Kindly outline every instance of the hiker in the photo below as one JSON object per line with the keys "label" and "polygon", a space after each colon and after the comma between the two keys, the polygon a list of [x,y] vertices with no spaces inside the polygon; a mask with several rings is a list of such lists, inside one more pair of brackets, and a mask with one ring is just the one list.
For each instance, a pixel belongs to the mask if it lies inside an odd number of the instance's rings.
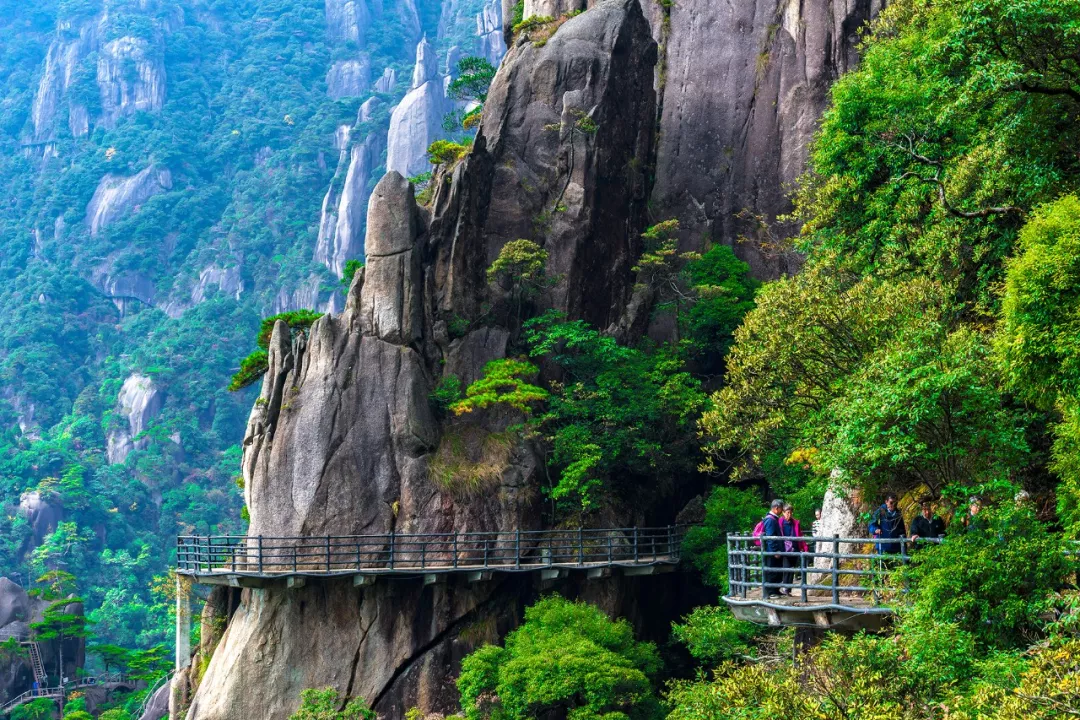
{"label": "hiker", "polygon": [[[872,536],[879,539],[898,539],[906,537],[906,529],[902,514],[897,506],[897,496],[890,492],[885,498],[885,502],[875,513],[869,525],[869,530]],[[877,542],[876,547],[877,553],[882,555],[891,554],[900,554],[902,543]]]}
{"label": "hiker", "polygon": [[981,510],[982,504],[982,499],[978,496],[971,496],[969,499],[968,515],[964,518],[963,525],[965,532],[971,532],[977,530],[981,527],[982,522],[978,516]]}
{"label": "hiker", "polygon": [[[799,521],[793,517],[793,505],[785,502],[780,520],[782,535],[792,540],[784,539],[784,551],[790,553],[798,552],[803,553],[808,551],[807,542],[797,539],[802,536]],[[783,555],[784,565],[787,570],[784,574],[783,584],[789,587],[780,589],[780,594],[790,594],[790,590],[794,589],[795,568],[800,568],[800,557],[792,555]]]}
{"label": "hiker", "polygon": [[911,525],[911,540],[915,543],[922,539],[934,539],[944,537],[946,530],[945,522],[934,513],[932,502],[928,499],[924,499],[921,503],[921,514],[914,519]]}
{"label": "hiker", "polygon": [[781,553],[784,547],[783,533],[780,520],[784,506],[784,501],[777,499],[772,501],[769,513],[765,515],[761,522],[761,535],[767,538],[772,537],[777,539],[770,539],[762,540],[764,553],[764,573],[765,593],[767,598],[773,598],[780,597],[779,590],[783,582],[784,574],[784,561]]}

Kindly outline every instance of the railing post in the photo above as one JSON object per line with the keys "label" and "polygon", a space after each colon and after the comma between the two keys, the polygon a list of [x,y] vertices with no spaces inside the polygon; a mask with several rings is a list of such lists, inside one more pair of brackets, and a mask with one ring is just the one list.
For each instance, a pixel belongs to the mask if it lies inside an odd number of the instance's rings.
{"label": "railing post", "polygon": [[806,554],[804,551],[800,551],[800,580],[801,600],[804,604],[808,600],[807,596],[806,567]]}
{"label": "railing post", "polygon": [[264,569],[263,556],[263,536],[259,534],[257,543],[258,561],[258,570],[261,575]]}
{"label": "railing post", "polygon": [[421,540],[421,549],[420,568],[423,569],[426,565],[426,552],[427,540]]}
{"label": "railing post", "polygon": [[765,568],[765,549],[766,541],[764,535],[760,539],[760,560],[761,578],[762,600],[767,600],[770,589],[766,587],[766,578],[767,574]]}
{"label": "railing post", "polygon": [[612,557],[612,536],[610,531],[607,535],[607,564],[610,566],[613,560]]}
{"label": "railing post", "polygon": [[488,567],[489,549],[489,539],[485,534],[484,539],[484,543],[483,566],[485,569]]}
{"label": "railing post", "polygon": [[515,568],[520,569],[521,547],[520,549],[521,532],[519,527],[516,531],[515,546]]}
{"label": "railing post", "polygon": [[742,599],[746,599],[748,592],[748,586],[749,574],[747,566],[748,552],[749,547],[748,543],[745,539],[737,542],[737,546],[741,548],[739,552],[740,560],[740,569],[739,573]]}
{"label": "railing post", "polygon": [[392,531],[390,535],[389,560],[389,568],[394,570],[395,539],[395,533]]}
{"label": "railing post", "polygon": [[583,542],[583,528],[579,525],[578,534],[578,555],[579,565],[584,565]]}
{"label": "railing post", "polygon": [[832,592],[834,604],[839,604],[839,562],[840,548],[839,535],[834,535],[833,546],[832,571]]}
{"label": "railing post", "polygon": [[361,555],[361,545],[359,540],[355,540],[356,552],[356,568],[357,570],[361,569],[362,564]]}
{"label": "railing post", "polygon": [[633,532],[633,538],[634,564],[638,563],[639,559],[638,529],[635,525]]}
{"label": "railing post", "polygon": [[458,565],[458,535],[456,532],[453,537],[453,567],[456,569]]}

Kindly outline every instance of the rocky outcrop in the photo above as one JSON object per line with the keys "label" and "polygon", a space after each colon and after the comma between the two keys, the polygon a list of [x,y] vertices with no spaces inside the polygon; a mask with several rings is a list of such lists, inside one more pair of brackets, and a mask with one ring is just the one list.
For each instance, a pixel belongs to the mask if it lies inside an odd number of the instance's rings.
{"label": "rocky outcrop", "polygon": [[392,111],[387,141],[387,156],[386,167],[388,171],[395,171],[406,177],[416,176],[430,168],[426,155],[429,144],[443,135],[442,126],[443,118],[452,108],[452,103],[446,98],[444,79],[439,75],[437,58],[431,45],[425,37],[417,46],[416,61],[412,78],[412,88]]}
{"label": "rocky outcrop", "polygon": [[206,267],[200,272],[198,280],[193,288],[190,296],[192,305],[196,305],[202,302],[209,294],[212,288],[216,288],[218,292],[238,300],[245,289],[239,264],[226,268],[213,264]]}
{"label": "rocky outcrop", "polygon": [[339,99],[347,97],[358,97],[365,93],[370,85],[370,61],[366,56],[362,56],[358,59],[337,61],[333,64],[327,74],[326,80],[328,96],[334,99]]}
{"label": "rocky outcrop", "polygon": [[[791,208],[785,194],[804,169],[809,141],[825,107],[829,85],[855,62],[859,30],[882,6],[882,0],[755,0],[730,5],[709,0],[685,0],[671,5],[664,68],[663,104],[653,197],[654,219],[678,218],[682,225],[684,246],[698,248],[707,238],[733,245],[758,276],[768,278],[795,270],[798,258],[775,254],[761,247],[767,239],[756,217],[770,223]],[[795,228],[773,227],[773,236],[792,233]],[[738,243],[740,236],[751,242]]]}
{"label": "rocky outcrop", "polygon": [[[97,24],[89,23],[80,28],[76,38],[69,39],[59,36],[51,43],[46,54],[42,75],[32,104],[31,118],[34,129],[33,138],[36,143],[46,142],[54,137],[54,124],[67,91],[81,62],[98,46]],[[71,104],[69,119],[71,132],[77,138],[88,132],[88,114],[85,107]]]}
{"label": "rocky outcrop", "polygon": [[54,532],[64,517],[63,506],[59,499],[54,495],[35,490],[25,492],[21,495],[18,511],[19,515],[26,520],[31,530],[31,535],[28,540],[29,545],[21,549],[23,555],[42,544],[46,536]]}
{"label": "rocky outcrop", "polygon": [[381,93],[388,93],[392,92],[396,85],[396,69],[388,67],[384,69],[383,73],[375,83],[374,90]]}
{"label": "rocky outcrop", "polygon": [[479,40],[479,54],[497,67],[506,50],[506,46],[503,34],[501,7],[499,0],[491,0],[483,6],[482,12],[476,15],[476,33]]}
{"label": "rocky outcrop", "polygon": [[108,128],[113,127],[118,118],[142,111],[159,111],[165,103],[166,80],[163,54],[160,48],[151,45],[146,39],[124,35],[101,46],[98,56],[97,73],[103,125]]}
{"label": "rocky outcrop", "polygon": [[114,221],[136,210],[141,204],[155,195],[170,189],[173,185],[170,170],[151,165],[134,176],[122,176],[107,174],[99,181],[98,186],[86,209],[86,221],[92,235],[96,235]]}
{"label": "rocky outcrop", "polygon": [[[523,18],[527,19],[535,16],[556,18],[574,12],[581,12],[596,4],[596,0],[550,0],[524,0],[524,7]],[[651,0],[643,0],[648,3]]]}
{"label": "rocky outcrop", "polygon": [[[504,430],[518,418],[492,413],[447,425],[437,419],[428,398],[440,374],[450,369],[463,377],[476,377],[485,362],[505,352],[510,329],[484,326],[451,340],[445,326],[450,313],[468,314],[489,300],[483,270],[507,240],[530,236],[582,268],[558,267],[570,275],[544,302],[603,323],[618,313],[632,286],[630,247],[641,228],[648,191],[646,172],[655,113],[652,79],[656,49],[636,0],[612,0],[566,23],[542,48],[528,43],[510,51],[496,80],[474,150],[449,178],[440,178],[432,209],[417,207],[410,184],[392,170],[377,184],[369,203],[365,269],[356,275],[341,316],[325,316],[296,338],[279,322],[270,341],[268,370],[244,439],[243,470],[251,533],[273,536],[495,530],[538,527],[541,522],[536,485],[540,461],[526,442],[513,443],[498,459],[497,472],[484,492],[470,495],[433,479],[429,469],[445,437],[482,437]],[[399,719],[410,706],[447,713],[457,704],[451,670],[465,653],[511,628],[534,589],[528,579],[516,578],[471,585],[380,582],[362,589],[347,580],[320,582],[296,589],[246,590],[191,703],[188,720],[254,717],[282,720],[294,710],[304,687],[333,687],[347,697],[364,697],[385,717]],[[549,226],[537,229],[531,214],[565,204]],[[592,272],[589,283],[580,282],[580,272]]]}
{"label": "rocky outcrop", "polygon": [[343,43],[351,43],[363,48],[366,43],[365,30],[370,22],[370,15],[366,0],[326,0],[325,9],[328,35],[332,42]]}
{"label": "rocky outcrop", "polygon": [[[26,639],[32,636],[31,624],[42,621],[44,612],[51,603],[39,597],[30,597],[25,589],[5,577],[0,577],[0,642],[11,638]],[[31,689],[34,679],[29,660],[21,657],[13,657],[0,662],[0,704],[11,698]],[[77,669],[83,668],[85,656],[85,639],[67,639],[63,643],[64,675],[75,677]],[[56,678],[60,656],[60,643],[56,641],[38,643],[46,672]],[[83,615],[82,603],[72,602],[64,605],[62,612],[75,615]]]}
{"label": "rocky outcrop", "polygon": [[122,425],[111,430],[108,435],[107,458],[110,464],[123,463],[132,450],[146,448],[149,439],[137,437],[148,428],[150,423],[160,412],[164,405],[165,395],[155,384],[150,377],[135,373],[125,380],[117,399],[118,414],[126,421],[126,427]]}
{"label": "rocky outcrop", "polygon": [[[383,149],[382,132],[375,130],[369,132],[346,153],[343,145],[337,173],[323,201],[319,235],[314,258],[316,262],[323,263],[334,275],[341,275],[348,260],[364,257],[364,237],[368,200],[370,195],[369,184],[373,170],[378,166]],[[375,97],[362,104],[355,127],[360,128],[370,121],[381,102]],[[347,165],[343,182],[338,177]]]}

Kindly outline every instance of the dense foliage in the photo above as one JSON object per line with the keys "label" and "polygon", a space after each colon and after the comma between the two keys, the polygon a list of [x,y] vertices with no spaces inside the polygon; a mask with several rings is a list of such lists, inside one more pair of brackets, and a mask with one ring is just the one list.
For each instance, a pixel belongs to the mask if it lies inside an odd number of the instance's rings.
{"label": "dense foliage", "polygon": [[[328,86],[335,63],[363,59],[377,78],[385,67],[408,79],[415,60],[415,42],[426,33],[441,58],[452,48],[477,48],[475,17],[483,0],[459,1],[444,18],[440,0],[413,2],[420,26],[415,32],[399,20],[396,6],[365,24],[363,47],[330,31],[324,0],[46,0],[34,3],[0,0],[0,175],[6,192],[0,209],[0,481],[0,574],[32,588],[41,574],[61,567],[77,576],[91,627],[103,644],[146,649],[173,642],[167,574],[176,534],[243,532],[242,499],[236,485],[243,428],[254,397],[253,391],[228,392],[229,380],[261,332],[259,319],[307,306],[341,305],[347,286],[316,257],[322,199],[335,181],[337,129],[355,124],[360,104],[372,96],[381,100],[370,119],[355,128],[350,142],[360,142],[368,132],[386,133],[391,108],[408,89],[406,81],[383,93],[365,85],[362,96],[331,97]],[[152,195],[129,198],[99,226],[91,218],[95,195],[146,170]],[[158,393],[136,432],[118,398],[125,380],[137,376]],[[255,383],[266,367],[266,340],[241,366],[232,390]],[[125,37],[135,50],[109,59],[106,45]],[[160,108],[147,101],[149,78],[160,85]],[[383,158],[374,159],[368,186],[381,177]],[[37,526],[19,504],[43,509]],[[351,280],[363,258],[350,258],[344,273]],[[478,89],[475,76],[460,84],[463,94]],[[46,92],[50,76],[57,82],[55,95]],[[85,109],[86,133],[76,120]],[[295,331],[311,323],[287,321]],[[124,97],[124,108],[106,107]],[[92,653],[91,670],[103,661]]]}
{"label": "dense foliage", "polygon": [[457,683],[466,720],[523,720],[555,712],[572,720],[646,720],[663,716],[654,691],[653,678],[661,666],[655,646],[636,641],[626,621],[612,621],[595,607],[550,596],[527,608],[523,625],[508,635],[503,646],[486,645],[465,659]]}

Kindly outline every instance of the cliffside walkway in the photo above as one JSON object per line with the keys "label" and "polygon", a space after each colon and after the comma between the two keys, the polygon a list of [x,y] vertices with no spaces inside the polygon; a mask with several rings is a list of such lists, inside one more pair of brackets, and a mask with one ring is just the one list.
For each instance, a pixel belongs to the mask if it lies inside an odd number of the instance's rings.
{"label": "cliffside walkway", "polygon": [[[921,540],[917,544],[906,538],[895,539],[831,537],[800,537],[808,546],[808,552],[791,551],[778,553],[789,566],[783,569],[766,567],[766,558],[777,553],[766,553],[758,540],[791,540],[790,537],[755,537],[748,535],[727,535],[729,592],[723,599],[736,616],[743,620],[775,626],[810,626],[825,629],[878,629],[893,611],[890,600],[895,591],[887,582],[890,572],[897,566],[906,562],[921,544],[936,543],[940,540]],[[883,544],[890,552],[882,555],[876,552],[876,544]],[[778,594],[782,588],[789,594]]]}
{"label": "cliffside walkway", "polygon": [[658,528],[626,528],[444,533],[306,537],[182,536],[177,540],[177,572],[199,583],[259,587],[269,581],[283,579],[294,582],[307,578],[354,576],[357,585],[368,584],[378,577],[423,577],[426,582],[435,582],[447,574],[466,574],[472,579],[487,579],[493,573],[537,572],[545,579],[552,579],[578,569],[600,577],[617,567],[627,574],[650,574],[671,568],[679,562],[683,531],[679,526]]}
{"label": "cliffside walkway", "polygon": [[[105,675],[85,678],[73,683],[67,683],[63,690],[66,694],[78,690],[97,687],[103,687],[107,689],[113,689],[121,687],[135,689],[139,681],[120,675]],[[0,708],[0,715],[5,716],[9,714],[16,708],[31,701],[43,698],[56,699],[61,698],[61,686],[45,688],[40,688],[27,691],[9,701]]]}

